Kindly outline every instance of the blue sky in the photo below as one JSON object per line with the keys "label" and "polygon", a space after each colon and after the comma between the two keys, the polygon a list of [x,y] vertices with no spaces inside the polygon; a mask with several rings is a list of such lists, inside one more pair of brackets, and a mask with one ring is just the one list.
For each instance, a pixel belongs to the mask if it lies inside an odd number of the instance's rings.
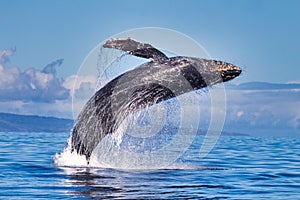
{"label": "blue sky", "polygon": [[17,51],[9,64],[25,69],[30,67],[41,68],[56,59],[63,58],[65,63],[58,69],[59,75],[64,77],[75,73],[89,51],[99,43],[115,34],[128,29],[151,26],[173,29],[188,35],[204,46],[213,58],[234,62],[245,68],[244,81],[286,82],[299,80],[300,69],[298,65],[299,61],[300,43],[299,37],[300,33],[299,1],[254,0],[244,1],[233,0],[221,1],[211,0],[203,1],[199,0],[189,1],[168,0],[140,1],[96,1],[62,0],[47,1],[31,0],[24,1],[18,0],[1,0],[1,14],[0,21],[1,27],[0,48],[4,49],[16,47]]}
{"label": "blue sky", "polygon": [[[176,30],[189,36],[202,45],[213,58],[230,62],[242,67],[244,72],[233,84],[257,81],[273,83],[280,83],[283,87],[278,89],[270,88],[263,90],[258,89],[248,90],[233,89],[229,91],[228,123],[236,126],[248,123],[248,128],[262,126],[271,128],[274,123],[278,125],[277,129],[287,129],[293,133],[300,134],[300,115],[299,111],[300,88],[299,84],[292,88],[285,88],[286,83],[300,83],[300,38],[300,1],[294,0],[280,1],[272,0],[225,0],[196,0],[192,1],[166,0],[137,1],[133,0],[124,1],[58,0],[47,1],[33,0],[0,0],[0,25],[1,29],[0,40],[0,111],[27,114],[37,114],[72,118],[71,98],[69,94],[74,76],[77,72],[84,59],[93,48],[101,42],[120,32],[135,28],[150,27],[160,27]],[[88,81],[83,85],[79,85],[76,89],[90,91],[93,86]],[[251,104],[249,93],[255,97],[255,103]],[[262,118],[273,120],[260,124]],[[279,105],[289,111],[284,113]],[[273,102],[266,106],[266,102]],[[284,104],[280,103],[286,100]]]}

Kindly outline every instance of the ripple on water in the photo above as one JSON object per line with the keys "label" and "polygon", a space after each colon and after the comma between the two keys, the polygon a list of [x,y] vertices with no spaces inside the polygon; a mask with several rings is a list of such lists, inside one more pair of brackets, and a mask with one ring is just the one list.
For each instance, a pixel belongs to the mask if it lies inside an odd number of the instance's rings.
{"label": "ripple on water", "polygon": [[84,199],[99,198],[110,199],[114,198],[125,199],[174,199],[178,198],[189,199],[300,199],[300,173],[299,138],[279,138],[221,137],[218,143],[211,153],[205,159],[199,160],[199,150],[201,138],[196,138],[196,141],[177,163],[167,169],[153,170],[122,170],[98,168],[72,167],[58,167],[54,165],[53,156],[62,150],[66,143],[69,133],[57,133],[53,134],[43,133],[0,133],[0,147],[1,151],[0,158],[0,199]]}

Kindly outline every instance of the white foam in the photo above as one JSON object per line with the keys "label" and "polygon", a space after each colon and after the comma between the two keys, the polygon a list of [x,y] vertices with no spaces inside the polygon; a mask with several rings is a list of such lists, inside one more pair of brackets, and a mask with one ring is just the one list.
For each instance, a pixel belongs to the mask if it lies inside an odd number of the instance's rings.
{"label": "white foam", "polygon": [[68,141],[68,146],[66,147],[62,153],[56,154],[55,154],[54,158],[54,162],[56,166],[63,167],[87,167],[88,165],[86,158],[84,155],[80,155],[75,151],[72,152],[71,149],[71,136]]}

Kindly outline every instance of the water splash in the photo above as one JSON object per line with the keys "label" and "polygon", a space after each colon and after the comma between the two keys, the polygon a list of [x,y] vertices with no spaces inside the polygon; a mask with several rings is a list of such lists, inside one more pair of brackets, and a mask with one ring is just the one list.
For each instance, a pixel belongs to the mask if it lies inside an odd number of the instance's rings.
{"label": "water splash", "polygon": [[[90,166],[120,169],[166,169],[171,163],[171,165],[188,149],[196,134],[193,128],[186,128],[188,127],[196,127],[198,120],[194,120],[187,116],[187,112],[184,112],[184,107],[180,107],[178,104],[177,99],[173,99],[146,108],[128,116],[114,133],[108,135],[101,140],[92,153],[90,161]],[[140,121],[144,116],[148,112],[147,123],[141,124]],[[157,123],[157,121],[162,121],[162,123]],[[183,123],[186,127],[182,128]],[[162,112],[157,112],[157,110],[161,110]],[[184,99],[184,96],[179,97]]]}
{"label": "water splash", "polygon": [[63,152],[55,154],[54,159],[54,164],[59,167],[87,167],[88,165],[88,163],[85,156],[77,154],[76,150],[72,152],[71,143],[72,137],[71,139],[71,135],[69,139],[68,138],[68,143],[66,148],[63,151]]}

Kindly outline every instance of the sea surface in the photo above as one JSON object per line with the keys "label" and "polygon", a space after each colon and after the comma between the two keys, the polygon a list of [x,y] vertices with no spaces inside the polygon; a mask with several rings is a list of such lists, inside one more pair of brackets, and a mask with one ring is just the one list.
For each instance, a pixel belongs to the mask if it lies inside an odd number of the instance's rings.
{"label": "sea surface", "polygon": [[239,136],[221,136],[216,146],[208,156],[202,159],[199,158],[199,150],[203,136],[197,135],[194,142],[190,148],[182,157],[176,166],[168,169],[146,170],[123,170],[99,168],[71,167],[59,167],[55,165],[54,155],[63,151],[70,133],[0,133],[0,199],[136,199],[300,199],[300,138],[294,137],[261,137]]}

